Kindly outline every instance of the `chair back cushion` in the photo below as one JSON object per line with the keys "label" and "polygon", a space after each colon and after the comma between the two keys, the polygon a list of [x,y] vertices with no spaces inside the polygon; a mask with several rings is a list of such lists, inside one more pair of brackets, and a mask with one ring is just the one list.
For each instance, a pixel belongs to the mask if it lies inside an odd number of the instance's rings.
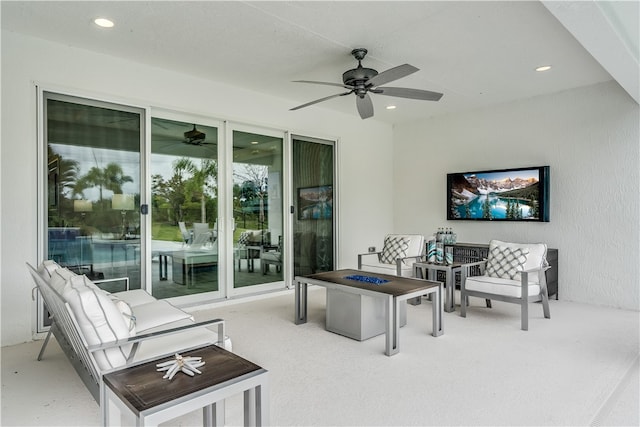
{"label": "chair back cushion", "polygon": [[[487,269],[485,274],[492,277],[498,277],[508,279],[517,279],[518,273],[520,271],[540,268],[547,265],[546,259],[547,245],[542,243],[513,243],[496,240],[491,240],[489,247],[489,254],[487,262]],[[529,275],[530,281],[538,283],[538,274]]]}

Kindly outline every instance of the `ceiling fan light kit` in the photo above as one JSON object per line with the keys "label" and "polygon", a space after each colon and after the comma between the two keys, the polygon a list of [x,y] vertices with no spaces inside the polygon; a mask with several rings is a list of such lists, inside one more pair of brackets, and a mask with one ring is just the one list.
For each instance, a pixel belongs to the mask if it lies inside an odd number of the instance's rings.
{"label": "ceiling fan light kit", "polygon": [[185,132],[184,133],[185,142],[190,144],[199,145],[205,140],[206,136],[206,134],[196,129],[196,125],[194,124],[192,130]]}
{"label": "ceiling fan light kit", "polygon": [[397,80],[419,71],[419,69],[408,64],[404,64],[379,73],[374,69],[362,67],[361,63],[368,51],[363,48],[352,49],[351,53],[358,62],[358,66],[343,73],[342,78],[343,84],[327,82],[300,80],[294,82],[317,84],[341,87],[350,90],[321,98],[298,106],[291,109],[293,111],[337,97],[352,94],[356,94],[356,107],[362,119],[372,117],[374,113],[373,106],[369,92],[376,94],[420,100],[439,101],[444,94],[425,90],[395,87],[381,87],[381,85]]}

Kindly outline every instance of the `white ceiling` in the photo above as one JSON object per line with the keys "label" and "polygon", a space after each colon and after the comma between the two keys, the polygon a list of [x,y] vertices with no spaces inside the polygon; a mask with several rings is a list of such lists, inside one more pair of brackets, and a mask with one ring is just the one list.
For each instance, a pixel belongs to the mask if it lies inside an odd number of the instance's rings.
{"label": "white ceiling", "polygon": [[[199,1],[193,2],[141,1],[2,2],[3,29],[185,73],[288,99],[292,107],[319,98],[341,92],[341,88],[295,83],[291,80],[316,80],[340,83],[342,73],[357,64],[349,52],[355,47],[365,47],[370,51],[362,65],[382,71],[407,62],[421,70],[391,85],[443,92],[445,96],[438,102],[407,100],[374,94],[375,120],[399,123],[431,116],[478,108],[615,79],[638,101],[633,82],[638,76],[638,2],[606,2],[605,7],[596,2],[480,1],[458,2],[454,1],[294,2]],[[327,108],[350,114],[358,121],[354,94],[329,100],[306,109]],[[108,17],[117,24],[111,29],[100,29],[91,21],[98,16]],[[552,70],[545,73],[534,72],[534,67],[552,64]],[[385,110],[387,104],[398,105],[396,110]],[[289,114],[309,114],[299,110]]]}

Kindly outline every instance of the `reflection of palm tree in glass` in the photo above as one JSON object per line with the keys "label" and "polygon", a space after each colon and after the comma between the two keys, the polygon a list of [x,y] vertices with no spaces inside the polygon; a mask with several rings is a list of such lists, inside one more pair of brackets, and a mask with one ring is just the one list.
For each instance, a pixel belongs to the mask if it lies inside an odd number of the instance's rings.
{"label": "reflection of palm tree in glass", "polygon": [[206,197],[209,187],[212,191],[215,187],[209,185],[211,179],[217,179],[217,162],[213,160],[202,159],[199,168],[190,158],[182,158],[175,161],[173,166],[175,173],[180,174],[186,172],[191,174],[191,178],[186,182],[185,189],[187,193],[187,199],[189,200],[193,197],[199,198],[201,202],[201,222],[206,223]]}
{"label": "reflection of palm tree in glass", "polygon": [[116,163],[109,163],[104,169],[97,166],[92,167],[87,173],[87,174],[78,179],[74,188],[74,194],[81,194],[86,188],[99,187],[99,196],[100,200],[103,200],[103,191],[104,189],[112,191],[115,194],[122,193],[122,186],[128,182],[133,182],[132,177],[125,175],[120,165]]}

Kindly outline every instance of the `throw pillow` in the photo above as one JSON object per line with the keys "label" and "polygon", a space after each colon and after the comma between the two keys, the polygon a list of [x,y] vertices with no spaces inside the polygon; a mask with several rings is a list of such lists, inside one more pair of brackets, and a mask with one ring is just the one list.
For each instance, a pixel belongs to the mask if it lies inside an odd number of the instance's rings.
{"label": "throw pillow", "polygon": [[379,261],[382,263],[391,264],[395,263],[397,258],[405,257],[409,244],[409,238],[405,237],[393,236],[386,236],[385,238],[383,250],[379,256]]}
{"label": "throw pillow", "polygon": [[521,248],[513,248],[502,246],[494,246],[489,253],[486,269],[486,274],[487,276],[514,280],[519,272],[524,270],[524,264],[526,263],[529,250]]}
{"label": "throw pillow", "polygon": [[131,336],[135,336],[136,319],[134,315],[131,307],[128,303],[124,301],[112,294],[108,294],[109,298],[113,301],[120,312],[121,313],[126,325],[128,326]]}
{"label": "throw pillow", "polygon": [[49,280],[56,269],[60,268],[60,265],[56,262],[52,260],[45,260],[39,265],[37,269],[39,274],[46,280]]}
{"label": "throw pillow", "polygon": [[251,233],[248,231],[246,231],[241,233],[238,239],[238,244],[243,245],[247,245],[249,241],[249,237]]}
{"label": "throw pillow", "polygon": [[75,273],[66,268],[57,268],[53,273],[50,280],[50,284],[53,289],[61,295],[63,294],[66,285],[68,280],[72,277],[77,275]]}

